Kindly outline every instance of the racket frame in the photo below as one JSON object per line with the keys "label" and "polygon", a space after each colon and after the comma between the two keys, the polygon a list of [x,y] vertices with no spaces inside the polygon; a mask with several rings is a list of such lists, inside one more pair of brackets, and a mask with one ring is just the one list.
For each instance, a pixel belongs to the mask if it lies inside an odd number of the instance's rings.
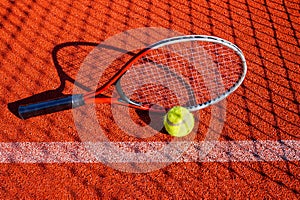
{"label": "racket frame", "polygon": [[214,36],[198,35],[186,35],[184,36],[179,36],[166,39],[153,44],[149,46],[139,53],[139,54],[132,58],[122,71],[124,74],[119,74],[116,80],[116,88],[118,92],[121,97],[120,99],[120,103],[125,101],[129,106],[133,106],[144,107],[143,104],[130,99],[131,98],[127,97],[122,89],[120,82],[121,78],[126,72],[128,68],[132,66],[135,62],[140,59],[150,51],[156,49],[160,48],[166,45],[170,45],[183,42],[189,42],[193,41],[206,42],[216,43],[227,47],[234,51],[240,57],[243,68],[242,74],[237,82],[231,87],[223,93],[217,97],[206,102],[196,105],[185,107],[192,112],[201,109],[205,108],[222,100],[229,96],[233,92],[241,85],[246,76],[247,70],[246,60],[242,52],[239,47],[232,43],[226,40]]}

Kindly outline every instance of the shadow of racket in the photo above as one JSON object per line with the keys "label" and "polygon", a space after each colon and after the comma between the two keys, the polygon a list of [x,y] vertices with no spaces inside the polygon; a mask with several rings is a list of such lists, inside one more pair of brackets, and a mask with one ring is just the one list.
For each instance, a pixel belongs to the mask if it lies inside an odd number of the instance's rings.
{"label": "shadow of racket", "polygon": [[[89,42],[65,42],[67,43],[62,43],[54,47],[52,51],[52,59],[57,72],[59,77],[60,83],[59,87],[53,90],[48,90],[43,92],[8,104],[8,108],[16,117],[21,118],[18,112],[19,106],[29,104],[36,103],[53,99],[71,96],[72,91],[72,87],[75,85],[80,88],[89,93],[91,90],[88,86],[75,80],[76,79],[76,75],[83,61],[86,57],[95,47],[99,46],[99,43]],[[45,110],[38,114],[43,115],[68,109],[72,108],[71,103],[69,107],[62,107],[55,110]],[[124,50],[120,49],[110,46],[103,46],[103,48],[109,48],[114,50],[123,52]]]}

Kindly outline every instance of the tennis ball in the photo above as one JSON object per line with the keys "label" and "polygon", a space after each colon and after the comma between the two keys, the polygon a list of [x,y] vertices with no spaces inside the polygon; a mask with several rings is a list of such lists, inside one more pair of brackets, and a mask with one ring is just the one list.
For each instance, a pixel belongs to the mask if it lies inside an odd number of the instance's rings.
{"label": "tennis ball", "polygon": [[165,128],[170,135],[173,136],[178,137],[182,137],[188,135],[192,130],[194,126],[194,122],[195,122],[193,114],[187,109],[183,107],[179,106],[176,106],[171,109],[168,112],[164,117],[164,124]]}

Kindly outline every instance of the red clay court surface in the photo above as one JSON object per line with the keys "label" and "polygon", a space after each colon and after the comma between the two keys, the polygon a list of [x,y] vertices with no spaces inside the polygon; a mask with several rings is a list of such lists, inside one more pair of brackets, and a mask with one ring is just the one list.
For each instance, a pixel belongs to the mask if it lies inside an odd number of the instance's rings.
{"label": "red clay court surface", "polygon": [[[300,160],[299,127],[300,75],[299,70],[300,6],[298,0],[232,0],[186,1],[174,0],[169,2],[159,1],[111,0],[91,1],[3,0],[0,4],[0,59],[1,63],[0,72],[1,110],[0,133],[0,199],[300,199]],[[188,34],[212,35],[226,39],[239,46],[244,53],[248,64],[248,73],[243,85],[227,99],[226,121],[216,149],[224,152],[219,154],[213,151],[210,158],[197,159],[184,155],[181,162],[177,162],[148,173],[136,173],[122,172],[99,162],[95,162],[83,154],[79,158],[70,157],[72,150],[82,151],[81,140],[77,133],[71,111],[64,111],[25,120],[15,117],[16,105],[59,96],[70,93],[73,85],[63,73],[69,68],[77,69],[87,53],[93,49],[95,45],[118,33],[139,27],[162,27]],[[100,105],[103,117],[101,121],[109,138],[115,142],[140,142],[124,135],[114,123],[108,105]],[[201,143],[208,121],[204,112],[194,143]],[[166,141],[170,139],[166,134],[158,133],[155,138],[145,139],[145,142]],[[40,153],[49,157],[41,157],[38,163],[28,155],[36,156]],[[255,151],[255,144],[259,146]]]}

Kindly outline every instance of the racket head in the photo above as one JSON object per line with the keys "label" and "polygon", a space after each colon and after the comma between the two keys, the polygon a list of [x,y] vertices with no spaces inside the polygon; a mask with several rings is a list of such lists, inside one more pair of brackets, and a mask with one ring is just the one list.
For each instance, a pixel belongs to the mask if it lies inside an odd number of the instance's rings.
{"label": "racket head", "polygon": [[170,38],[160,41],[144,49],[130,61],[130,67],[116,83],[116,89],[123,100],[133,105],[158,111],[163,110],[167,110],[178,105],[183,106],[191,111],[195,111],[216,103],[224,99],[238,88],[244,80],[247,69],[246,61],[242,52],[237,46],[226,40],[217,37],[200,35],[189,35]]}

